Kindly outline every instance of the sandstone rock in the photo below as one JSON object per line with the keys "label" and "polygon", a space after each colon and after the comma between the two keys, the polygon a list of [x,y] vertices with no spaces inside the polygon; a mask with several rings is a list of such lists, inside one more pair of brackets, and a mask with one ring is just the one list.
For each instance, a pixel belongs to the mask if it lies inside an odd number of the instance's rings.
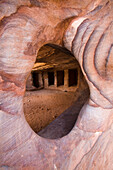
{"label": "sandstone rock", "polygon": [[[113,117],[113,110],[112,75],[113,41],[112,37],[113,33],[113,4],[112,0],[81,1],[68,1],[56,2],[51,0],[49,1],[24,1],[12,1],[1,0],[0,5],[1,10],[0,17],[1,21],[0,26],[0,79],[0,144],[0,169],[10,168],[15,169],[32,169],[41,170],[45,169],[49,170],[58,169],[62,170],[85,169],[113,169],[113,153],[112,149],[113,145],[112,139],[113,133],[113,127],[112,123]],[[90,89],[90,97],[87,103],[83,107],[79,115],[78,120],[73,129],[69,134],[62,138],[55,140],[44,139],[34,133],[26,122],[23,112],[23,97],[25,90],[26,79],[34,64],[37,52],[41,46],[47,43],[51,43],[59,45],[63,45],[63,38],[64,40],[64,45],[71,50],[79,62]]]}

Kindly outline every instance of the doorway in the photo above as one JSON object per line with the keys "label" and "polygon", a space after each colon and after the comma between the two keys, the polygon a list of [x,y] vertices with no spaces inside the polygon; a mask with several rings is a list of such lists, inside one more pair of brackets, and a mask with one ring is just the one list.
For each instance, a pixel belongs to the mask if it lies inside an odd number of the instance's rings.
{"label": "doorway", "polygon": [[39,86],[39,76],[37,72],[33,72],[32,75],[33,81],[33,85],[38,88]]}
{"label": "doorway", "polygon": [[64,85],[64,70],[60,71],[57,71],[57,86],[61,86]]}
{"label": "doorway", "polygon": [[54,72],[48,72],[48,84],[49,86],[54,85]]}
{"label": "doorway", "polygon": [[78,70],[76,69],[69,69],[69,87],[72,86],[77,86],[78,80]]}

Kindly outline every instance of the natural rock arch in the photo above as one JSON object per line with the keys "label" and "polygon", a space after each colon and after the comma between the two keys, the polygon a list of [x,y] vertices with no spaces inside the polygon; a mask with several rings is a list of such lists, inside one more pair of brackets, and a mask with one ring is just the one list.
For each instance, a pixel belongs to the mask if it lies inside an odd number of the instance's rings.
{"label": "natural rock arch", "polygon": [[[1,89],[0,102],[1,106],[0,117],[0,166],[3,168],[13,168],[17,169],[22,168],[32,169],[32,168],[41,170],[44,169],[67,169],[71,170],[76,169],[108,169],[112,168],[113,156],[112,148],[113,144],[112,137],[113,133],[112,126],[112,118],[113,114],[112,103],[112,45],[113,23],[112,25],[113,17],[112,7],[113,7],[112,1],[103,0],[95,10],[93,0],[93,7],[89,5],[88,8],[90,12],[85,15],[84,9],[79,16],[80,18],[73,20],[65,35],[64,32],[73,16],[76,16],[76,10],[73,12],[63,10],[57,8],[56,12],[57,16],[54,21],[53,12],[48,13],[47,8],[31,7],[22,7],[14,14],[1,20],[0,33],[0,73]],[[89,85],[91,94],[90,99],[84,106],[79,116],[77,123],[71,132],[66,136],[60,139],[54,140],[43,139],[34,133],[24,119],[23,108],[23,95],[24,95],[26,79],[32,68],[35,60],[36,50],[40,48],[43,44],[51,42],[61,45],[63,35],[64,35],[64,43],[67,48],[73,51],[74,54],[78,60]],[[102,46],[102,42],[104,47],[101,52],[104,59],[100,59],[100,50]],[[109,48],[105,48],[107,43],[108,43]],[[96,5],[100,2],[96,1]],[[95,60],[95,64],[94,66],[93,60]]]}

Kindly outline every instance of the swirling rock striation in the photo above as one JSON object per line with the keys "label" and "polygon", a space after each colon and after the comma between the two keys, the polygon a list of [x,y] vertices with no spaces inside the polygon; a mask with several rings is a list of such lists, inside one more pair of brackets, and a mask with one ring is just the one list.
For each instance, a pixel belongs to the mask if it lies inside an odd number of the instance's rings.
{"label": "swirling rock striation", "polygon": [[[3,169],[7,168],[18,169],[25,169],[29,170],[33,169],[40,170],[46,169],[49,170],[58,169],[62,170],[85,169],[112,169],[113,155],[112,149],[113,144],[112,139],[113,134],[112,125],[113,112],[112,103],[113,98],[112,91],[112,56],[113,52],[112,48],[113,20],[113,11],[112,13],[113,4],[112,0],[107,1],[105,0],[101,1],[99,0],[90,2],[87,4],[82,6],[78,5],[79,8],[77,10],[77,0],[75,6],[72,0],[70,4],[73,4],[72,8],[68,7],[60,6],[51,1],[44,3],[44,1],[18,1],[4,1],[6,0],[0,2],[1,8],[5,6],[0,15],[1,20],[0,25],[0,167]],[[60,139],[55,140],[45,139],[40,137],[33,132],[25,120],[23,112],[23,97],[25,89],[26,80],[35,62],[37,52],[42,45],[50,42],[61,46],[63,37],[65,46],[70,50],[71,50],[79,62],[90,89],[90,97],[80,112],[78,120],[73,129],[68,135]],[[65,3],[69,4],[69,1]]]}

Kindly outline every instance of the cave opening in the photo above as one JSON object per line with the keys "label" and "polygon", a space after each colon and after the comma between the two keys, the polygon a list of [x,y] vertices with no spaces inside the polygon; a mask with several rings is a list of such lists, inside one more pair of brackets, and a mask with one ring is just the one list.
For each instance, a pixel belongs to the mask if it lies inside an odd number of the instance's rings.
{"label": "cave opening", "polygon": [[[25,117],[27,121],[30,126],[35,132],[42,137],[51,139],[55,139],[60,138],[68,134],[74,126],[78,116],[79,112],[89,95],[89,91],[88,86],[85,80],[78,63],[74,56],[67,50],[63,48],[54,46],[56,45],[47,44],[42,47],[39,51],[37,55],[36,61],[32,70],[31,75],[28,79],[26,86],[27,90],[25,94],[24,101],[24,111]],[[30,87],[31,84],[31,89]]]}

